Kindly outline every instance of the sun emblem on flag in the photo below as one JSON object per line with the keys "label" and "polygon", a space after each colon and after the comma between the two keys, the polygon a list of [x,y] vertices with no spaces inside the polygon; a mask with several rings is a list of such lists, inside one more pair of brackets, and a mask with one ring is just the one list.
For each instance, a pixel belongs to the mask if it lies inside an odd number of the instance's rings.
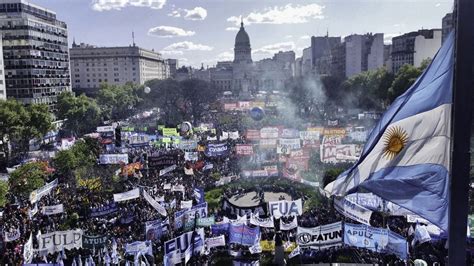
{"label": "sun emblem on flag", "polygon": [[396,155],[400,153],[404,147],[405,147],[408,140],[408,135],[404,129],[398,126],[396,126],[388,129],[384,135],[384,145],[385,147],[383,152],[384,158],[385,156],[388,160],[393,159]]}

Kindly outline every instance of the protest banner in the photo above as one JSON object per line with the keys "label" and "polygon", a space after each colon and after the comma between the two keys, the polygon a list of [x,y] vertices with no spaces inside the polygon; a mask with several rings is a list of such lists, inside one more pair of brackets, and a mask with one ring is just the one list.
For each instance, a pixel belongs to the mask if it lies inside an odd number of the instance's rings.
{"label": "protest banner", "polygon": [[236,154],[239,155],[245,155],[243,156],[249,155],[253,155],[254,153],[253,149],[253,145],[247,144],[238,144],[235,146],[236,150]]}
{"label": "protest banner", "polygon": [[197,218],[196,222],[196,226],[199,227],[208,227],[214,224],[215,224],[215,217],[213,216],[209,216],[211,217]]}
{"label": "protest banner", "polygon": [[45,234],[37,235],[38,245],[39,243],[38,251],[42,252],[46,252],[50,254],[60,251],[64,249],[69,250],[76,248],[77,249],[82,248],[82,241],[83,231],[80,229],[74,229],[76,230],[61,231],[57,231],[50,233]]}
{"label": "protest banner", "polygon": [[299,138],[300,136],[299,131],[296,129],[288,129],[286,128],[281,131],[281,136],[279,137],[289,139],[295,138]]}
{"label": "protest banner", "polygon": [[359,205],[371,210],[376,211],[382,210],[384,204],[382,199],[378,196],[372,193],[353,193],[355,194],[350,194],[345,196],[346,199]]}
{"label": "protest banner", "polygon": [[63,204],[59,204],[57,205],[47,206],[43,206],[42,209],[42,214],[47,215],[52,215],[62,213],[64,212],[64,208]]}
{"label": "protest banner", "polygon": [[262,216],[267,214],[267,204],[265,203],[260,204],[252,206],[247,206],[243,207],[232,204],[229,200],[225,198],[222,203],[222,207],[224,211],[228,211],[232,214],[234,215],[243,216],[247,214],[251,214],[256,212],[260,215],[262,215]]}
{"label": "protest banner", "polygon": [[213,235],[227,235],[229,230],[230,223],[218,223],[220,224],[215,224],[211,225],[211,231]]}
{"label": "protest banner", "polygon": [[205,243],[208,248],[211,248],[221,246],[225,246],[226,244],[224,235],[221,235],[217,237],[206,238]]}
{"label": "protest banner", "polygon": [[339,199],[335,198],[334,201],[334,208],[343,215],[355,221],[368,225],[370,225],[370,220],[372,213],[370,210],[344,198]]}
{"label": "protest banner", "polygon": [[252,246],[256,244],[259,240],[260,236],[260,231],[259,227],[252,228],[242,224],[237,225],[231,224],[229,228],[229,243],[239,244],[241,245],[248,246]]}
{"label": "protest banner", "polygon": [[164,168],[172,165],[176,165],[178,164],[178,160],[176,155],[172,154],[161,154],[163,155],[152,156],[148,156],[148,166],[151,168]]}
{"label": "protest banner", "polygon": [[160,219],[156,219],[158,220],[148,221],[145,224],[145,234],[146,240],[155,241],[159,241],[161,238],[163,234],[163,221]]}
{"label": "protest banner", "polygon": [[224,103],[224,111],[233,111],[238,110],[238,104],[236,103]]}
{"label": "protest banner", "polygon": [[274,228],[274,220],[272,216],[271,216],[267,218],[261,218],[257,215],[253,214],[251,214],[250,223],[254,225],[266,228]]}
{"label": "protest banner", "polygon": [[279,137],[279,129],[275,127],[265,127],[260,130],[260,137],[264,139],[275,139]]}
{"label": "protest banner", "polygon": [[316,131],[300,131],[299,134],[300,139],[304,141],[305,140],[319,140],[320,138],[320,132]]}
{"label": "protest banner", "polygon": [[197,141],[193,140],[186,140],[184,139],[179,143],[178,147],[183,150],[193,150],[197,149]]}
{"label": "protest banner", "polygon": [[33,204],[37,202],[44,196],[48,194],[52,191],[53,188],[57,187],[58,183],[58,179],[56,179],[49,183],[48,183],[42,187],[39,188],[31,192],[29,198],[31,203]]}
{"label": "protest banner", "polygon": [[114,202],[104,206],[95,208],[91,208],[91,211],[90,216],[93,217],[97,217],[107,215],[115,212],[118,211],[118,207],[116,203]]}
{"label": "protest banner", "polygon": [[134,256],[138,254],[147,255],[153,256],[152,244],[151,241],[136,241],[132,243],[127,243],[125,246],[125,254],[131,255],[135,255]]}
{"label": "protest banner", "polygon": [[[192,237],[193,233],[195,235],[194,244],[198,243],[198,245],[195,245],[195,250],[198,249],[203,249],[204,245],[204,241],[205,237],[203,228],[200,228],[196,230],[196,231],[184,233],[177,237],[173,239],[166,241],[164,245],[164,254],[166,255],[171,253],[177,250],[182,256],[182,258],[184,258],[184,254],[186,250],[189,247],[193,245]],[[200,244],[199,239],[203,240],[201,245],[199,245],[199,242]]]}
{"label": "protest banner", "polygon": [[247,130],[245,135],[248,140],[257,140],[261,139],[260,132],[259,130],[247,129],[249,130]]}
{"label": "protest banner", "polygon": [[[263,240],[259,242],[262,249],[262,251],[267,251],[271,252],[275,251],[275,241],[271,240]],[[295,242],[290,242],[283,248],[285,248],[285,252],[292,252],[297,246]]]}
{"label": "protest banner", "polygon": [[279,147],[286,148],[290,150],[297,150],[301,148],[301,141],[299,138],[287,139],[280,138],[279,141]]}
{"label": "protest banner", "polygon": [[113,194],[114,202],[119,202],[134,199],[139,197],[140,195],[140,189],[138,188],[136,188],[129,191],[121,193]]}
{"label": "protest banner", "polygon": [[172,165],[161,170],[160,169],[159,176],[167,175],[166,174],[173,171],[178,167],[175,165],[176,164]]}
{"label": "protest banner", "polygon": [[165,208],[154,199],[144,190],[143,191],[143,195],[145,199],[159,214],[163,216],[167,216],[167,213]]}
{"label": "protest banner", "polygon": [[88,236],[84,235],[82,237],[82,247],[85,249],[89,249],[91,250],[95,248],[95,249],[99,249],[104,247],[106,245],[108,238],[108,236],[106,235],[92,236]]}
{"label": "protest banner", "polygon": [[192,202],[192,200],[186,201],[182,200],[181,203],[180,208],[185,210],[186,209],[191,209],[192,207],[193,200]]}
{"label": "protest banner", "polygon": [[395,255],[401,259],[404,260],[408,259],[408,244],[406,239],[399,235],[389,230],[388,231],[388,243],[385,247],[382,252]]}
{"label": "protest banner", "polygon": [[176,128],[163,128],[162,131],[162,135],[165,136],[179,136],[179,135]]}
{"label": "protest banner", "polygon": [[297,229],[296,241],[297,245],[304,247],[315,247],[323,249],[342,244],[343,231],[342,230],[342,222],[338,222],[330,224],[311,228],[299,227]]}
{"label": "protest banner", "polygon": [[194,224],[195,215],[197,214],[199,218],[202,218],[207,217],[208,213],[207,202],[205,202],[200,204],[194,205],[191,209],[185,210],[176,211],[174,221],[175,219],[175,229],[179,229],[183,227],[187,221],[192,227]]}
{"label": "protest banner", "polygon": [[198,159],[198,152],[185,152],[185,157],[184,157],[186,161],[197,161]]}
{"label": "protest banner", "polygon": [[291,222],[285,223],[281,218],[280,221],[280,230],[282,231],[286,231],[294,229],[298,227],[297,219],[296,215],[292,220]]}
{"label": "protest banner", "polygon": [[24,263],[31,263],[32,260],[34,256],[33,243],[32,233],[30,233],[30,236],[27,242],[24,244],[23,249],[23,257]]}
{"label": "protest banner", "polygon": [[119,164],[123,163],[128,164],[129,160],[128,158],[128,154],[100,154],[99,157],[99,164]]}
{"label": "protest banner", "polygon": [[280,201],[271,201],[268,203],[269,207],[269,211],[270,215],[276,218],[280,218],[282,216],[297,216],[302,215],[303,211],[302,205],[302,201],[303,200],[300,199],[293,201],[288,201],[284,200]]}
{"label": "protest banner", "polygon": [[20,238],[21,234],[19,228],[15,228],[15,229],[9,231],[5,231],[4,234],[4,240],[5,242],[9,242],[14,241]]}
{"label": "protest banner", "polygon": [[113,126],[100,126],[96,128],[96,132],[100,133],[104,133],[113,132],[115,131],[115,127]]}
{"label": "protest banner", "polygon": [[381,228],[377,228],[363,224],[356,224],[344,223],[344,243],[348,245],[360,248],[365,248],[373,251],[378,252],[385,248],[388,243],[388,230]]}
{"label": "protest banner", "polygon": [[229,148],[227,144],[228,143],[220,143],[218,144],[208,144],[204,153],[205,153],[206,156],[211,157],[225,156],[228,154]]}

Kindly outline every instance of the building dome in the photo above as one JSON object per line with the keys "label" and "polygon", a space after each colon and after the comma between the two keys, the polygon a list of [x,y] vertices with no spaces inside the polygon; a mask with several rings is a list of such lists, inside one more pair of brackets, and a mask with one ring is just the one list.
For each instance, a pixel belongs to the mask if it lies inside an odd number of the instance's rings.
{"label": "building dome", "polygon": [[244,45],[246,46],[250,46],[250,40],[248,35],[244,28],[243,23],[242,21],[240,29],[236,36],[235,41],[235,46],[240,46]]}

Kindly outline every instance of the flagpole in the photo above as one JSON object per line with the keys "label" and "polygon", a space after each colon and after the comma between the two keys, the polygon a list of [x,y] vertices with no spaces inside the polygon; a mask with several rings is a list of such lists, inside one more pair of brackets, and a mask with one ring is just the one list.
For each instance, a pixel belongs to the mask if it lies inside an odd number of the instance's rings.
{"label": "flagpole", "polygon": [[471,102],[472,91],[474,84],[474,55],[471,50],[474,46],[474,31],[472,26],[474,25],[474,1],[470,0],[455,0],[455,5],[453,16],[455,23],[455,55],[453,89],[452,139],[452,152],[449,201],[449,238],[448,265],[466,265],[466,242],[469,186],[470,172],[470,143],[471,111],[472,113]]}

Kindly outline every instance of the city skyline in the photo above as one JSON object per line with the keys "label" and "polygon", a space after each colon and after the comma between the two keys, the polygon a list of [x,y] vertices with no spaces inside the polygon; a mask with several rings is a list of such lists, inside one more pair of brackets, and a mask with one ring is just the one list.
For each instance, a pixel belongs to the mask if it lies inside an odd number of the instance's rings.
{"label": "city skyline", "polygon": [[[441,18],[452,9],[452,3],[448,1],[428,1],[424,0],[410,1],[305,1],[225,1],[207,0],[191,1],[153,0],[70,0],[66,1],[52,0],[33,0],[29,2],[52,10],[58,14],[58,19],[65,21],[68,25],[70,45],[73,40],[99,46],[127,46],[132,44],[132,30],[135,36],[135,43],[140,47],[161,52],[164,58],[177,58],[181,65],[213,65],[218,61],[232,60],[235,34],[242,17],[252,45],[252,57],[256,60],[270,57],[278,51],[294,50],[297,56],[301,56],[302,50],[310,45],[310,36],[322,36],[329,32],[329,36],[346,36],[352,34],[363,34],[369,32],[380,32],[385,34],[385,41],[389,41],[394,36],[424,28],[441,28]],[[418,16],[422,11],[425,16]]]}

